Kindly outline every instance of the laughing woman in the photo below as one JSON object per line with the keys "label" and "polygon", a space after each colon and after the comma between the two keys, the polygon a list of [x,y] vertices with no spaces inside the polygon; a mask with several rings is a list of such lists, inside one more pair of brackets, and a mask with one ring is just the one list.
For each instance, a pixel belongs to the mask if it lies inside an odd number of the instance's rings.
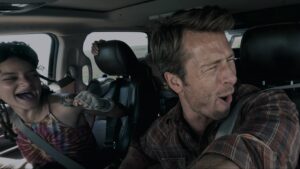
{"label": "laughing woman", "polygon": [[[100,113],[102,112],[97,111],[99,98],[88,92],[83,92],[76,96],[74,100],[71,98],[71,104],[65,104],[70,102],[66,96],[61,94],[50,91],[49,88],[42,84],[37,70],[38,62],[38,58],[33,49],[23,42],[12,42],[8,43],[0,43],[0,91],[1,111],[7,111],[7,109],[11,109],[16,118],[20,118],[22,122],[30,128],[43,139],[65,155],[77,162],[85,168],[91,168],[97,160],[96,151],[96,143],[89,126],[82,112],[86,109]],[[34,144],[14,125],[14,131],[17,133],[16,142],[23,156],[36,168],[45,168],[57,163],[46,153]],[[109,116],[115,116],[119,113],[110,113]],[[88,100],[88,104],[84,102]]]}

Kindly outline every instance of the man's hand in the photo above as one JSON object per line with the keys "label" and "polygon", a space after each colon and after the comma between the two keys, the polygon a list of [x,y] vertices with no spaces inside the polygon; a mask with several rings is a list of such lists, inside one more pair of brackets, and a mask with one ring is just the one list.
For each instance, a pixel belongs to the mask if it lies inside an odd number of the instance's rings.
{"label": "man's hand", "polygon": [[114,103],[109,99],[99,97],[88,91],[82,91],[74,98],[73,103],[74,106],[82,107],[85,109],[90,110],[94,110],[104,112],[108,112],[112,110],[114,106]]}

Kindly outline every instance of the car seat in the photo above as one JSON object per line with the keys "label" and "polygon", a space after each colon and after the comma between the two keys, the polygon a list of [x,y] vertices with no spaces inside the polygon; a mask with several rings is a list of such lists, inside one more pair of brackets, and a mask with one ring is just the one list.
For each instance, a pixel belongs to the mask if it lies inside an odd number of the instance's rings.
{"label": "car seat", "polygon": [[104,77],[92,80],[86,89],[102,97],[109,97],[126,110],[126,116],[119,118],[101,117],[97,117],[94,126],[93,131],[101,151],[103,152],[106,157],[111,155],[115,159],[122,159],[127,152],[128,147],[131,141],[142,135],[157,117],[159,110],[159,97],[151,71],[150,67],[138,61],[134,53],[126,43],[118,40],[112,40],[108,41],[104,41],[100,46],[99,54],[94,57],[97,65],[100,70],[109,76],[116,76],[117,78]]}
{"label": "car seat", "polygon": [[[248,30],[244,33],[241,43],[239,64],[237,72],[239,72],[239,80],[243,83],[253,84],[259,87],[264,88],[279,87],[277,88],[285,89],[288,95],[295,103],[299,112],[300,109],[300,91],[299,93],[300,81],[300,24],[294,23],[285,23],[281,24],[277,24],[255,27]],[[298,168],[299,166],[299,160],[298,162]]]}

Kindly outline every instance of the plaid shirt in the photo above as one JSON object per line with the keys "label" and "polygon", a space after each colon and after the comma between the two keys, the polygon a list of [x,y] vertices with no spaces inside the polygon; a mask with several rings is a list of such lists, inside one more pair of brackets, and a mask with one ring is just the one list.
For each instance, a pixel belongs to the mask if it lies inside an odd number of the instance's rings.
{"label": "plaid shirt", "polygon": [[[259,169],[264,168],[268,169],[275,168],[295,168],[298,159],[300,142],[298,113],[294,104],[282,90],[270,90],[259,93],[250,101],[244,105],[237,120],[232,134],[215,139],[214,138],[220,122],[214,122],[208,126],[205,132],[201,138],[195,135],[191,128],[184,120],[180,104],[178,104],[167,114],[157,120],[143,137],[139,140],[139,144],[133,144],[132,146],[140,151],[148,157],[153,162],[159,163],[160,167],[167,169],[185,169],[205,155],[209,153],[215,153],[226,157],[230,159],[241,168],[257,168]],[[239,85],[234,96],[234,100],[239,100],[241,97],[258,90],[255,86],[245,85]]]}

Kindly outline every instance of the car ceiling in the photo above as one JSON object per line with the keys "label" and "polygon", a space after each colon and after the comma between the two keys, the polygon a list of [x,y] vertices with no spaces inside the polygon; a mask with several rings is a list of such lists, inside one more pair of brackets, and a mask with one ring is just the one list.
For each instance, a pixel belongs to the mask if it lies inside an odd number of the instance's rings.
{"label": "car ceiling", "polygon": [[[30,32],[39,31],[65,33],[87,32],[105,30],[143,30],[149,21],[173,12],[180,9],[185,9],[197,7],[201,7],[207,5],[218,5],[227,9],[233,13],[245,13],[262,9],[279,7],[284,6],[299,6],[300,4],[299,0],[56,0],[56,1],[46,4],[41,7],[25,13],[6,14],[0,15],[0,20],[1,24],[0,33],[17,32],[15,31]],[[33,0],[21,0],[24,1],[35,1]]]}
{"label": "car ceiling", "polygon": [[[142,7],[152,7],[150,6],[157,7],[145,11],[151,12],[152,10],[156,11],[157,10],[163,12],[168,12],[168,10],[187,8],[200,7],[206,5],[218,5],[228,9],[232,11],[246,11],[263,8],[279,6],[297,3],[299,0],[271,0],[273,1],[267,0],[84,0],[84,4],[82,0],[59,0],[51,4],[48,6],[67,8],[86,10],[92,10],[96,11],[103,12],[115,11],[119,9],[124,9],[135,6]],[[156,6],[159,5],[159,8]]]}

